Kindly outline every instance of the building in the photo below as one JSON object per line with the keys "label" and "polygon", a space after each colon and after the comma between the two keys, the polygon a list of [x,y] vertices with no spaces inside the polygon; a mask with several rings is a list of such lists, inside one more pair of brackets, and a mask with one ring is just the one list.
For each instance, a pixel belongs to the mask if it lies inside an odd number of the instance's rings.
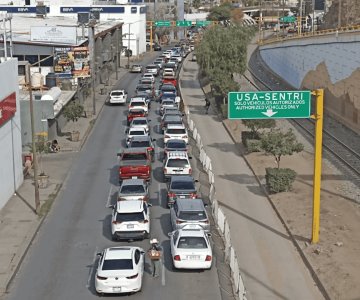
{"label": "building", "polygon": [[21,127],[19,103],[19,93],[17,81],[18,69],[17,59],[13,58],[2,58],[0,61],[0,76],[1,80],[0,99],[0,183],[0,208],[2,208],[22,183],[23,181],[22,154],[21,131]]}

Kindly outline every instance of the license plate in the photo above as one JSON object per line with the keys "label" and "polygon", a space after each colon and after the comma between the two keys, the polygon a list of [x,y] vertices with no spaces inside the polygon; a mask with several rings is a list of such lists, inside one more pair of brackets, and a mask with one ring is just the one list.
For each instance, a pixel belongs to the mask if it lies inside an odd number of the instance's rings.
{"label": "license plate", "polygon": [[137,179],[139,177],[135,176],[132,176],[132,179]]}
{"label": "license plate", "polygon": [[121,292],[121,287],[114,287],[112,288],[114,292]]}
{"label": "license plate", "polygon": [[187,197],[184,196],[180,196],[179,198],[183,199]]}
{"label": "license plate", "polygon": [[196,255],[188,255],[187,258],[189,260],[199,260],[200,258],[200,256]]}
{"label": "license plate", "polygon": [[132,224],[130,224],[126,226],[128,227],[126,228],[130,229],[134,228],[134,225]]}

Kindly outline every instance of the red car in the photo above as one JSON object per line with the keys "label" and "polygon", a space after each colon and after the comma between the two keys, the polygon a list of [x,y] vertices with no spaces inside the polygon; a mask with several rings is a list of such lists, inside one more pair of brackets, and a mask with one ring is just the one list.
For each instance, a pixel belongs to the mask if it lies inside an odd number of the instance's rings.
{"label": "red car", "polygon": [[133,108],[135,109],[129,109],[127,117],[127,125],[129,126],[131,122],[134,118],[141,117],[146,117],[146,115],[145,110],[137,108]]}

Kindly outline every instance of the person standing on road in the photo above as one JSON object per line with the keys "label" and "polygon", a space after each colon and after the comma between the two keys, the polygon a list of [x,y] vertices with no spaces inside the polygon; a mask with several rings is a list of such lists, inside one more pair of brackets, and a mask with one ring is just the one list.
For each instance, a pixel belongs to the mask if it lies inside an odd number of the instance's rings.
{"label": "person standing on road", "polygon": [[150,240],[150,245],[151,245],[148,251],[148,254],[151,261],[152,269],[152,276],[155,277],[159,277],[161,263],[160,265],[160,261],[162,252],[162,248],[159,244],[158,240],[155,238],[154,238]]}
{"label": "person standing on road", "polygon": [[208,114],[209,109],[210,105],[210,101],[206,98],[205,99],[205,110],[206,112],[204,113]]}

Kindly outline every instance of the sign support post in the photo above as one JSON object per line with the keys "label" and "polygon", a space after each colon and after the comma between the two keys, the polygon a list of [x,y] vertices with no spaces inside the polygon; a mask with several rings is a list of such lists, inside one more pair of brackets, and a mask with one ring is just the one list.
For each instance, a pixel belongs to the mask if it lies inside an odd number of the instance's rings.
{"label": "sign support post", "polygon": [[321,179],[322,153],[322,142],[323,120],[323,89],[319,89],[312,93],[316,96],[316,112],[314,116],[311,116],[316,120],[315,127],[315,156],[314,163],[313,196],[313,210],[312,233],[312,243],[314,244],[319,241],[320,221],[320,201]]}

